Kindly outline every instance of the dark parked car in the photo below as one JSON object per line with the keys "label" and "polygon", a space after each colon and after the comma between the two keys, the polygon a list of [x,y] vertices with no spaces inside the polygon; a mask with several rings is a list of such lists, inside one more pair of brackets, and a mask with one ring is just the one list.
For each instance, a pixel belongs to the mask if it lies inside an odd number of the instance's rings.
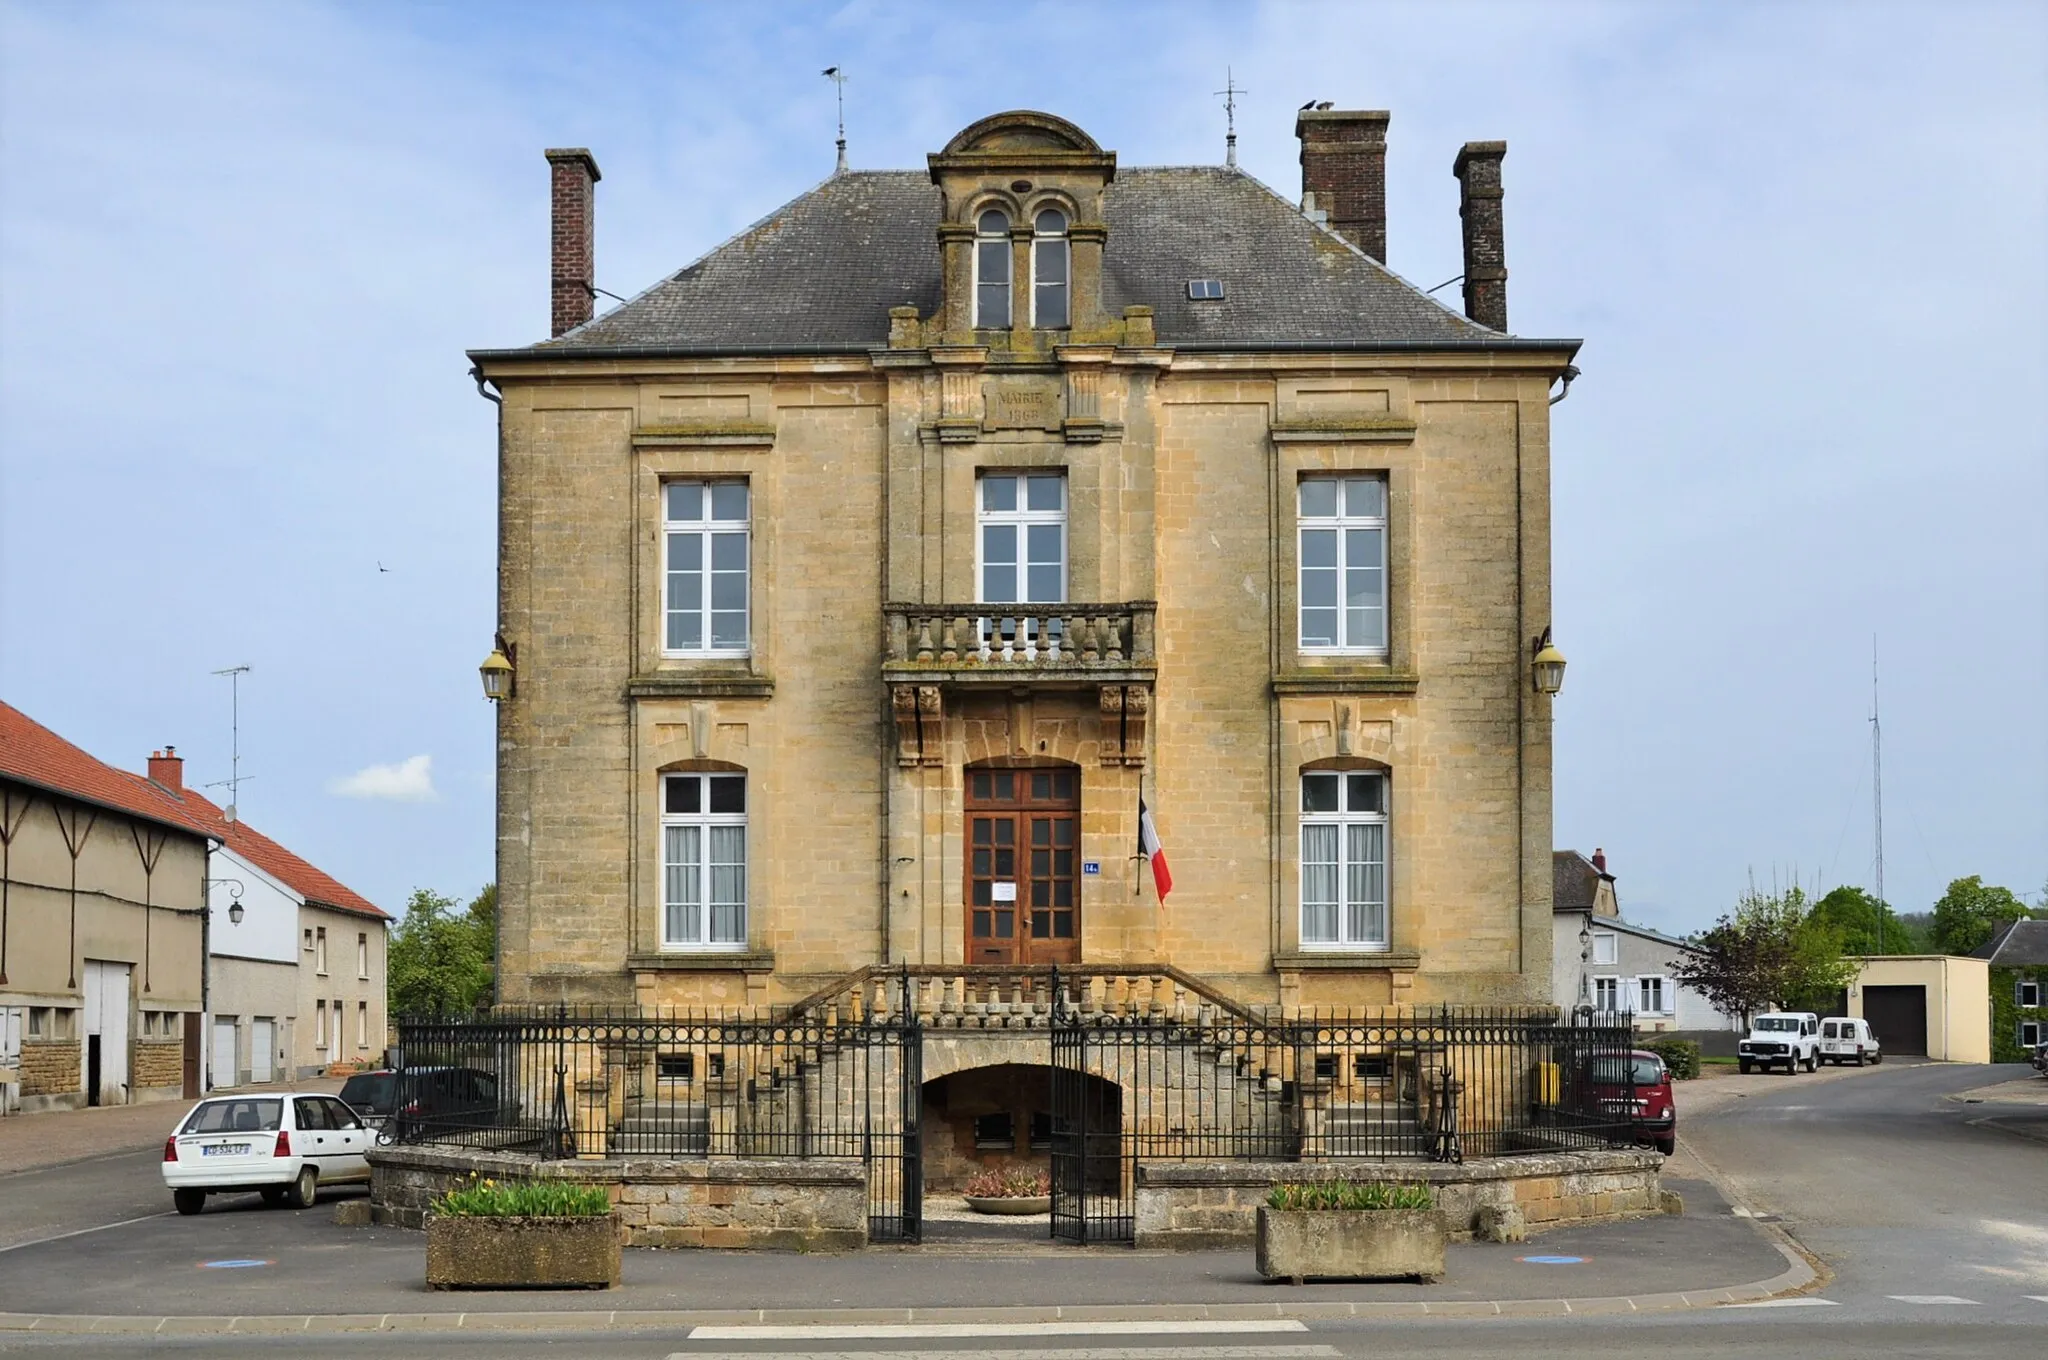
{"label": "dark parked car", "polygon": [[1589,1063],[1587,1093],[1594,1111],[1606,1116],[1627,1115],[1639,1142],[1649,1142],[1668,1157],[1675,1149],[1676,1114],[1670,1072],[1656,1054],[1643,1050],[1633,1050],[1625,1054],[1619,1052],[1596,1054]]}
{"label": "dark parked car", "polygon": [[422,1066],[396,1070],[386,1069],[359,1073],[348,1079],[339,1095],[391,1141],[406,1142],[450,1132],[514,1128],[521,1111],[517,1099],[502,1094],[496,1074],[477,1068],[457,1066]]}

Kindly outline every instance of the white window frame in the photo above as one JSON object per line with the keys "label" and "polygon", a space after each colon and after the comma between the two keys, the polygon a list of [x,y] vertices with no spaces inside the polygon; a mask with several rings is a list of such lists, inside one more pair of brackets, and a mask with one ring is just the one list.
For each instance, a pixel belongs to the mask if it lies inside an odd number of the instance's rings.
{"label": "white window frame", "polygon": [[1591,946],[1590,963],[1596,966],[1613,966],[1618,964],[1618,934],[1610,931],[1594,931],[1591,935]]}
{"label": "white window frame", "polygon": [[324,1049],[328,1047],[328,1029],[329,1021],[327,1000],[323,999],[316,999],[316,1049]]}
{"label": "white window frame", "polygon": [[325,977],[328,973],[327,933],[326,927],[317,927],[315,934],[316,974]]}
{"label": "white window frame", "polygon": [[[1391,619],[1388,537],[1389,481],[1384,473],[1357,472],[1303,477],[1297,485],[1297,542],[1296,546],[1297,646],[1303,654],[1378,657],[1389,655]],[[1308,536],[1313,533],[1333,533],[1336,550],[1335,578],[1338,588],[1334,605],[1310,605],[1308,573],[1334,570],[1328,567],[1308,565]],[[1345,605],[1345,580],[1355,571],[1378,573],[1377,605],[1361,606],[1367,611],[1360,636],[1353,637],[1353,608]],[[1302,499],[1309,484],[1334,484],[1338,489],[1338,514],[1312,516],[1304,512]],[[1351,512],[1352,483],[1377,484],[1379,514]],[[1377,533],[1377,560],[1361,563],[1351,560],[1353,535],[1362,532]],[[1311,611],[1335,613],[1337,635],[1334,641],[1323,640],[1321,629],[1312,643],[1308,620]],[[1369,623],[1376,612],[1378,625],[1376,637]]]}
{"label": "white window frame", "polygon": [[[1620,984],[1622,979],[1618,976],[1596,976],[1591,981],[1591,1004],[1597,1013],[1616,1013],[1622,1010],[1622,991]],[[1601,999],[1603,988],[1608,994],[1608,999],[1613,1004],[1601,1005]]]}
{"label": "white window frame", "polygon": [[[660,655],[669,658],[742,658],[750,655],[752,626],[752,486],[747,478],[710,477],[666,479],[660,486],[661,540]],[[741,636],[738,643],[714,641],[714,616],[735,612],[712,608],[716,576],[733,574],[731,568],[713,568],[714,539],[736,537],[740,539],[743,564],[738,573],[742,578]],[[674,598],[680,584],[671,556],[677,538],[694,537],[698,550],[696,601],[682,604]],[[745,499],[743,519],[718,518],[712,506],[719,488],[738,486]],[[694,519],[672,519],[673,491],[688,487],[698,489],[699,515]],[[699,646],[671,645],[673,619],[695,613]]]}
{"label": "white window frame", "polygon": [[[1673,1014],[1670,981],[1665,975],[1640,975],[1635,978],[1636,1000],[1635,1008],[1638,1013],[1663,1016]],[[1657,994],[1655,1006],[1649,1004],[1649,990],[1647,984],[1655,984]]]}
{"label": "white window frame", "polygon": [[365,1050],[368,1046],[367,1041],[368,1005],[367,1000],[358,999],[356,1013],[357,1019],[356,1048]]}
{"label": "white window frame", "polygon": [[2015,1004],[2020,1007],[2029,1008],[2036,1008],[2042,1005],[2041,997],[2042,987],[2040,982],[2035,979],[2020,978],[2015,980]]}
{"label": "white window frame", "polygon": [[[1374,769],[1301,770],[1298,809],[1298,927],[1303,952],[1385,953],[1391,949],[1391,783],[1386,771]],[[1311,900],[1312,866],[1335,865],[1335,900]],[[1337,809],[1309,811],[1310,781],[1335,780]],[[1362,776],[1377,782],[1377,811],[1370,809],[1370,797],[1356,809],[1353,779]],[[1312,840],[1327,840],[1334,827],[1334,860],[1314,854]],[[1334,935],[1312,923],[1312,911],[1326,914],[1334,908]]]}
{"label": "white window frame", "polygon": [[[663,952],[724,953],[745,952],[749,940],[751,863],[746,806],[751,796],[751,780],[744,771],[679,772],[662,776],[659,793],[662,807],[660,841],[661,870],[660,939]],[[713,865],[711,855],[714,830],[739,830],[739,890],[737,902],[713,902],[714,874],[718,868],[733,868],[733,864]],[[714,779],[737,779],[742,791],[742,812],[709,812]],[[697,781],[697,812],[669,812],[671,785]],[[713,938],[714,916],[718,907],[738,907],[737,930],[726,930],[726,938]],[[674,854],[688,842],[671,831],[695,831],[696,863],[692,867]],[[688,908],[696,906],[696,932],[685,930]],[[694,889],[694,904],[685,894]]]}
{"label": "white window frame", "polygon": [[[1030,255],[1031,291],[1031,323],[1034,328],[1069,329],[1072,323],[1072,260],[1069,233],[1072,217],[1063,206],[1046,205],[1033,215],[1033,232]],[[1040,288],[1058,288],[1062,299],[1064,316],[1057,322],[1042,322],[1040,318]],[[1062,264],[1063,279],[1055,283],[1043,282],[1040,277],[1041,254],[1056,249]],[[1046,231],[1042,221],[1048,213],[1057,213],[1061,224],[1056,231]]]}
{"label": "white window frame", "polygon": [[2016,1041],[2019,1046],[2031,1048],[2042,1041],[2044,1030],[2048,1030],[2048,1022],[2029,1020],[2020,1020],[2016,1027]]}
{"label": "white window frame", "polygon": [[368,938],[367,932],[359,932],[358,939],[358,980],[367,980],[369,976],[369,951],[367,942]]}
{"label": "white window frame", "polygon": [[[977,329],[1009,329],[1014,322],[1014,252],[1011,246],[1011,219],[1007,210],[997,205],[987,205],[976,212],[971,254],[972,326]],[[985,321],[982,312],[982,261],[984,245],[999,241],[1003,247],[1000,257],[1003,261],[1004,315],[1000,322]],[[1000,235],[985,229],[984,220],[991,213],[1000,215],[1004,225]]]}

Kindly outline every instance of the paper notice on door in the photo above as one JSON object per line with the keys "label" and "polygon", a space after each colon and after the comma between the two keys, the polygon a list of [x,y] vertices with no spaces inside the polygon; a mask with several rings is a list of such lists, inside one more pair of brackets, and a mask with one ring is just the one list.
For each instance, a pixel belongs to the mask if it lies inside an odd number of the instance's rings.
{"label": "paper notice on door", "polygon": [[992,901],[997,902],[1015,902],[1017,898],[1017,885],[1013,882],[997,882],[992,884]]}

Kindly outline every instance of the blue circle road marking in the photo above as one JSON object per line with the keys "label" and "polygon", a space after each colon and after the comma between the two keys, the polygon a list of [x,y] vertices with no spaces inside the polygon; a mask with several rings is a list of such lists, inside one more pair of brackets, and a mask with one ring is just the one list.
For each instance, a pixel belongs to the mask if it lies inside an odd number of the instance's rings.
{"label": "blue circle road marking", "polygon": [[209,1261],[201,1263],[200,1268],[213,1269],[236,1269],[262,1267],[274,1264],[272,1260],[239,1258]]}
{"label": "blue circle road marking", "polygon": [[1542,1265],[1574,1265],[1586,1263],[1589,1258],[1567,1255],[1532,1255],[1518,1258],[1519,1262]]}

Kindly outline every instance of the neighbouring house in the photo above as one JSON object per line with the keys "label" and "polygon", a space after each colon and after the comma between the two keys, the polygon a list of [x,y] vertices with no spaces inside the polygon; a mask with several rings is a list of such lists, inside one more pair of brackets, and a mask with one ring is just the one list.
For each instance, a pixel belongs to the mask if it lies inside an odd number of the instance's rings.
{"label": "neighbouring house", "polygon": [[[1196,1139],[1231,1118],[1247,1152],[1328,1138],[1419,1156],[1453,1086],[1444,1048],[1397,1026],[1327,1042],[1258,1028],[1303,1015],[1450,1006],[1519,1008],[1496,1033],[1532,1034],[1551,1018],[1551,708],[1564,661],[1550,640],[1550,415],[1580,343],[1509,332],[1499,142],[1469,142],[1454,156],[1466,266],[1462,314],[1386,267],[1385,112],[1302,110],[1299,201],[1228,165],[1130,167],[1065,118],[1015,110],[968,125],[914,170],[840,170],[700,259],[593,317],[595,156],[550,149],[552,339],[470,354],[479,393],[498,404],[498,636],[484,678],[497,707],[498,996],[510,1005],[603,1007],[637,1025],[553,1069],[520,1059],[527,1104],[566,1110],[577,1149],[737,1146],[801,1108],[803,1146],[840,1146],[818,1120],[854,1120],[843,1146],[887,1147],[886,1127],[923,1129],[913,1169],[943,1179],[1003,1161],[1045,1164],[1052,1138],[1156,1118],[1162,1138]],[[650,1019],[672,1007],[725,1016],[927,1016],[912,1087],[882,1077],[851,1115],[806,1093],[862,1090],[852,1049],[740,1055]],[[1116,1032],[1166,1045],[1204,1095],[1173,1087],[1164,1055],[1113,1070],[1054,1053],[1045,1016],[1067,1010],[1186,1023]],[[1501,1139],[1536,1098],[1477,1075],[1464,1094]],[[1489,1072],[1528,1075],[1550,1059],[1505,1051]],[[1129,1236],[1131,1214],[1109,1209],[1093,1230]]]}
{"label": "neighbouring house", "polygon": [[208,857],[213,838],[208,822],[149,780],[106,764],[4,702],[0,702],[0,1111],[35,1111],[197,1096],[200,1089]]}
{"label": "neighbouring house", "polygon": [[1992,938],[1973,955],[1988,962],[1993,1062],[2016,1062],[2025,1060],[2033,1046],[2048,1040],[2048,920],[2017,920],[2002,924]]}
{"label": "neighbouring house", "polygon": [[1984,1063],[1992,1061],[1990,966],[1984,958],[1946,955],[1873,955],[1853,957],[1860,970],[1847,989],[1847,1014],[1866,1019],[1886,1055],[1919,1056],[1955,1062]]}
{"label": "neighbouring house", "polygon": [[210,1021],[207,1054],[208,1087],[286,1081],[381,1058],[387,1040],[386,977],[387,912],[183,783],[183,759],[168,747],[149,757],[150,779],[188,809],[216,837],[208,874],[212,912]]}
{"label": "neighbouring house", "polygon": [[1732,1053],[1740,1019],[1721,1011],[1696,990],[1681,985],[1671,971],[1675,960],[1694,950],[1686,941],[1622,920],[1615,884],[1603,850],[1597,848],[1590,858],[1572,849],[1553,853],[1553,916],[1552,999],[1561,1009],[1627,1013],[1639,1031],[1700,1039],[1709,1052]]}

